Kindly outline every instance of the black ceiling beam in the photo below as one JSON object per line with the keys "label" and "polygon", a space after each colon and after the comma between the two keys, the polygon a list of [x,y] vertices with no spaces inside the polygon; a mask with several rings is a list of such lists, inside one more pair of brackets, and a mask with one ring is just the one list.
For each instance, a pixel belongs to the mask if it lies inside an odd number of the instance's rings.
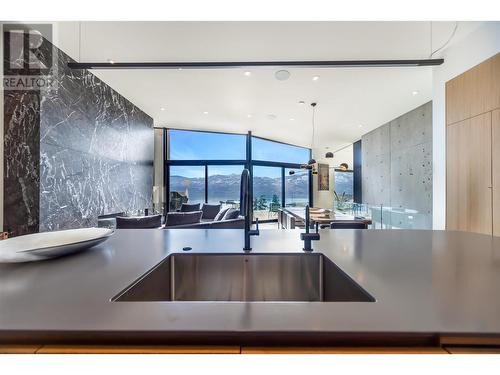
{"label": "black ceiling beam", "polygon": [[369,67],[407,67],[430,66],[435,66],[443,64],[444,59],[415,59],[411,60],[348,60],[326,61],[259,61],[237,62],[121,62],[94,62],[78,63],[76,62],[68,63],[68,67],[74,69],[215,69],[257,67],[283,67],[314,68]]}

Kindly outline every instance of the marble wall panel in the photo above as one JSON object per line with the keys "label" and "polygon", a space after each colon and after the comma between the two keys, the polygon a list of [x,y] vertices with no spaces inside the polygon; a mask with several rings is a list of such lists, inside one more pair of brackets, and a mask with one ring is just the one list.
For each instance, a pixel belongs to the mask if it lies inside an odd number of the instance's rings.
{"label": "marble wall panel", "polygon": [[66,64],[73,60],[46,40],[40,49],[42,54],[51,48],[58,58],[56,66],[52,67],[53,74],[57,81],[57,90],[37,92],[8,92],[4,99],[5,118],[4,122],[5,136],[5,203],[4,207],[5,227],[10,229],[14,235],[62,229],[97,226],[97,215],[125,211],[133,212],[152,206],[153,167],[154,151],[153,119],[90,72],[86,70],[71,70]]}
{"label": "marble wall panel", "polygon": [[40,98],[37,92],[11,91],[4,94],[4,174],[4,230],[16,235],[37,232],[39,227],[39,165],[40,157],[39,152],[40,148],[39,137],[39,108]]}

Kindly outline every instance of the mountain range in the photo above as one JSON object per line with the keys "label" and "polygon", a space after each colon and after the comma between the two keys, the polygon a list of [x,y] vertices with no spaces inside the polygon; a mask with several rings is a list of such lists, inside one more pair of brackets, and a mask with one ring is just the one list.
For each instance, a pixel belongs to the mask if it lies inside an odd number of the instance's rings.
{"label": "mountain range", "polygon": [[[208,177],[209,197],[209,201],[224,201],[230,199],[239,200],[240,174],[228,174],[226,175],[212,175]],[[192,178],[175,175],[170,176],[170,177],[170,191],[176,191],[184,193],[187,188],[190,199],[194,201],[204,199],[205,177],[198,177]],[[253,176],[253,194],[255,199],[263,195],[267,200],[271,200],[274,195],[281,196],[281,177],[271,177]],[[285,176],[285,192],[287,199],[307,199],[308,195],[308,176],[303,173],[297,173],[294,175],[289,175]],[[340,196],[345,191],[347,195],[352,195],[352,173],[337,173],[335,177],[335,189]]]}

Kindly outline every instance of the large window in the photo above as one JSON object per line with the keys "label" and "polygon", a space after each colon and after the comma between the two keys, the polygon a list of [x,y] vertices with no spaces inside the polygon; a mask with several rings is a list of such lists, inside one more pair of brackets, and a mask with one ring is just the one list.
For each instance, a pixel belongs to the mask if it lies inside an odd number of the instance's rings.
{"label": "large window", "polygon": [[309,202],[309,173],[307,170],[297,169],[285,169],[285,207],[305,207]]}
{"label": "large window", "polygon": [[253,207],[254,219],[265,220],[277,219],[278,211],[282,203],[282,168],[278,167],[254,166],[253,169]]}
{"label": "large window", "polygon": [[208,165],[208,203],[213,204],[221,204],[224,206],[230,206],[237,207],[239,204],[240,185],[241,173],[243,169],[243,165],[220,166],[218,165]]}
{"label": "large window", "polygon": [[216,133],[180,130],[169,130],[169,160],[246,160],[246,135]]}
{"label": "large window", "polygon": [[168,211],[178,210],[183,203],[199,203],[220,204],[224,207],[239,208],[241,173],[245,165],[252,170],[253,216],[262,220],[277,220],[278,210],[283,206],[305,206],[309,201],[309,186],[310,172],[300,169],[300,165],[306,163],[310,157],[309,149],[254,137],[251,138],[251,160],[247,154],[248,135],[214,133],[171,129],[167,131],[166,164]]}
{"label": "large window", "polygon": [[170,172],[169,189],[170,195],[169,210],[172,211],[179,209],[182,203],[187,203],[192,204],[205,202],[205,170],[204,166],[170,166]]}
{"label": "large window", "polygon": [[285,163],[305,164],[310,158],[310,150],[306,148],[290,145],[254,137],[252,137],[252,159],[260,161],[271,161]]}
{"label": "large window", "polygon": [[353,171],[342,171],[336,170],[334,176],[335,180],[334,184],[335,188],[335,192],[334,196],[337,207],[341,208],[343,204],[348,203],[353,201]]}

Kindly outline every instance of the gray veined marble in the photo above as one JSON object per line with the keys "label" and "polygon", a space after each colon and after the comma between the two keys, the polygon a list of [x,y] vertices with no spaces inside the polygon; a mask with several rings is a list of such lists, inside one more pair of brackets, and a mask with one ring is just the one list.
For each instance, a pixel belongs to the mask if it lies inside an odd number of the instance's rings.
{"label": "gray veined marble", "polygon": [[4,205],[4,230],[12,231],[17,234],[38,232],[39,204],[38,188],[39,184],[39,152],[40,146],[38,141],[39,137],[39,93],[35,92],[13,91],[6,91],[4,97]]}
{"label": "gray veined marble", "polygon": [[153,119],[87,70],[70,70],[66,64],[72,60],[63,52],[46,40],[40,49],[42,54],[51,48],[57,56],[57,66],[52,67],[52,72],[57,82],[57,90],[40,92],[28,91],[14,91],[6,92],[4,103],[5,113],[5,203],[4,207],[5,227],[15,235],[44,231],[92,226],[97,226],[97,216],[101,214],[142,209],[151,206],[153,179]]}

